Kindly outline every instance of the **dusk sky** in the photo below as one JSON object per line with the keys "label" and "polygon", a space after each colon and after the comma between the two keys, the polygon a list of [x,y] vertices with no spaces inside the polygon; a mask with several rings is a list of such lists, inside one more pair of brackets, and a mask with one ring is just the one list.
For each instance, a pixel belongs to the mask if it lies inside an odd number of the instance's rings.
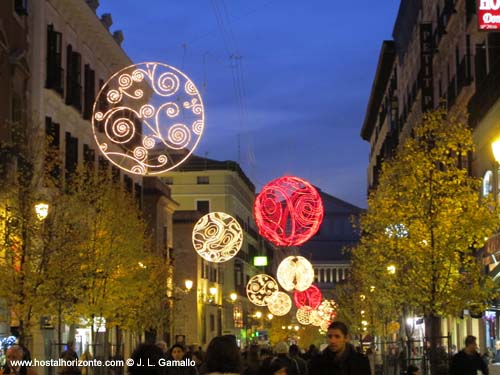
{"label": "dusk sky", "polygon": [[370,145],[359,137],[383,39],[390,39],[399,5],[399,0],[308,0],[101,0],[98,14],[111,13],[114,22],[111,31],[122,29],[125,37],[123,47],[134,62],[158,61],[177,67],[186,73],[200,90],[205,106],[206,122],[204,135],[195,153],[212,159],[237,161],[259,190],[268,181],[287,174],[303,177],[327,193],[361,207],[366,207],[366,172]]}

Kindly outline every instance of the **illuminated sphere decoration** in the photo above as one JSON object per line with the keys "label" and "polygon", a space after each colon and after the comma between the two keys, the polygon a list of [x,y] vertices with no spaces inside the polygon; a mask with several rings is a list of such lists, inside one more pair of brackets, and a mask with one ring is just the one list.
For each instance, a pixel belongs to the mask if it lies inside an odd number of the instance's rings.
{"label": "illuminated sphere decoration", "polygon": [[336,317],[338,306],[335,301],[331,300],[323,300],[323,301],[317,309],[317,310],[319,314],[323,319],[324,320],[332,320]]}
{"label": "illuminated sphere decoration", "polygon": [[321,330],[325,331],[329,331],[328,330],[329,325],[333,322],[329,320],[325,320],[321,322],[320,326]]}
{"label": "illuminated sphere decoration", "polygon": [[169,65],[155,62],[143,62],[126,67],[117,72],[106,81],[100,90],[94,103],[92,118],[92,128],[99,150],[114,165],[130,173],[141,175],[159,175],[176,167],[186,160],[196,147],[201,139],[205,122],[203,102],[199,92],[195,85],[184,73]]}
{"label": "illuminated sphere decoration", "polygon": [[192,234],[192,240],[194,248],[199,255],[207,261],[217,263],[226,262],[237,254],[241,247],[243,242],[243,232],[241,227],[237,221],[231,216],[222,212],[212,212],[201,217],[195,225]]}
{"label": "illuminated sphere decoration", "polygon": [[317,326],[319,327],[323,321],[324,320],[318,311],[319,310],[312,310],[310,316],[310,321],[312,325]]}
{"label": "illuminated sphere decoration", "polygon": [[278,284],[276,280],[272,277],[266,274],[259,274],[252,277],[247,284],[246,290],[249,301],[258,306],[268,306],[268,300],[273,294],[279,290]]}
{"label": "illuminated sphere decoration", "polygon": [[307,306],[303,306],[299,308],[298,307],[296,314],[297,321],[301,324],[306,325],[310,325],[311,323],[311,314],[313,310],[311,307]]}
{"label": "illuminated sphere decoration", "polygon": [[304,306],[308,306],[313,309],[315,309],[320,305],[322,301],[322,294],[318,287],[312,284],[310,287],[303,291],[294,291],[294,302],[298,309]]}
{"label": "illuminated sphere decoration", "polygon": [[302,256],[289,256],[280,263],[277,270],[277,278],[280,284],[285,290],[290,291],[296,290],[300,291],[304,291],[309,288],[314,280],[314,270],[310,262]]}
{"label": "illuminated sphere decoration", "polygon": [[268,301],[268,308],[271,313],[276,316],[283,316],[287,314],[291,309],[292,305],[292,301],[289,295],[283,292],[279,291],[272,294]]}
{"label": "illuminated sphere decoration", "polygon": [[260,234],[278,246],[295,246],[303,244],[317,232],[323,219],[324,211],[322,200],[317,190],[308,182],[297,177],[285,176],[274,180],[265,185],[257,197],[254,204],[254,215]]}

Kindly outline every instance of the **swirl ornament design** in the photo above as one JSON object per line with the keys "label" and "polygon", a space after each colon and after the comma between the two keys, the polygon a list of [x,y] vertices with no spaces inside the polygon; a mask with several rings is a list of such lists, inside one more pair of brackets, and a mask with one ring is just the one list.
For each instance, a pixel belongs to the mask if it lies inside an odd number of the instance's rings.
{"label": "swirl ornament design", "polygon": [[304,291],[309,288],[314,280],[314,270],[310,262],[302,256],[289,256],[280,263],[277,270],[277,278],[281,286],[287,291],[291,291],[295,290],[300,291]]}
{"label": "swirl ornament design", "polygon": [[316,309],[321,304],[322,300],[322,294],[318,287],[314,285],[312,285],[304,291],[294,291],[294,301],[297,308],[305,307],[309,307],[312,309]]}
{"label": "swirl ornament design", "polygon": [[278,284],[276,280],[270,276],[266,274],[259,274],[252,277],[247,284],[246,289],[247,296],[250,302],[258,306],[268,306],[268,300],[274,292],[278,292]]}
{"label": "swirl ornament design", "polygon": [[268,308],[271,313],[276,316],[283,316],[287,314],[291,309],[292,305],[292,301],[288,294],[283,292],[279,291],[272,294],[268,301]]}
{"label": "swirl ornament design", "polygon": [[309,182],[297,177],[285,176],[274,180],[265,185],[257,197],[254,204],[254,214],[260,234],[278,246],[296,246],[304,243],[318,231],[323,219],[324,211],[322,200],[318,192]]}
{"label": "swirl ornament design", "polygon": [[311,323],[311,314],[313,310],[311,307],[307,306],[303,306],[299,308],[298,307],[296,314],[297,321],[301,324],[306,325],[310,325]]}
{"label": "swirl ornament design", "polygon": [[212,212],[203,216],[195,225],[192,234],[192,239],[193,245],[196,251],[201,257],[210,262],[219,263],[227,261],[236,255],[241,248],[243,241],[243,232],[241,227],[237,221],[231,216],[222,212]]}
{"label": "swirl ornament design", "polygon": [[184,73],[173,67],[166,64],[153,62],[144,62],[123,68],[108,79],[99,92],[94,103],[92,119],[93,134],[99,149],[110,162],[127,172],[143,175],[160,175],[173,169],[181,164],[190,156],[197,146],[203,134],[205,119],[203,102],[197,87]]}

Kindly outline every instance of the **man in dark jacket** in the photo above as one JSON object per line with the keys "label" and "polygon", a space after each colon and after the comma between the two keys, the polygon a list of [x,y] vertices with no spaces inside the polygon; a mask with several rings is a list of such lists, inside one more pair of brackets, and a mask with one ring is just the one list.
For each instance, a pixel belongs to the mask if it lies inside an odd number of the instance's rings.
{"label": "man in dark jacket", "polygon": [[468,335],[465,340],[465,348],[453,356],[451,363],[450,370],[450,375],[478,375],[480,370],[483,375],[488,375],[489,371],[487,366],[477,351],[477,341],[475,336]]}
{"label": "man in dark jacket", "polygon": [[316,375],[371,375],[370,367],[368,359],[364,354],[358,353],[349,342],[348,328],[343,322],[335,321],[328,328],[327,337],[329,346],[324,350],[320,356],[313,358],[309,364],[309,373]]}

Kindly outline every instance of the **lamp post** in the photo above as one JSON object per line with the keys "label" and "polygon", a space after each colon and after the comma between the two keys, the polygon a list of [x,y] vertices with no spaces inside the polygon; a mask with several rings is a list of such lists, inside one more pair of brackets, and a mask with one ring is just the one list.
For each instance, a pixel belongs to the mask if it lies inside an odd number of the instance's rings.
{"label": "lamp post", "polygon": [[35,212],[37,217],[40,221],[44,221],[47,217],[49,212],[49,204],[45,202],[39,202],[35,204]]}

